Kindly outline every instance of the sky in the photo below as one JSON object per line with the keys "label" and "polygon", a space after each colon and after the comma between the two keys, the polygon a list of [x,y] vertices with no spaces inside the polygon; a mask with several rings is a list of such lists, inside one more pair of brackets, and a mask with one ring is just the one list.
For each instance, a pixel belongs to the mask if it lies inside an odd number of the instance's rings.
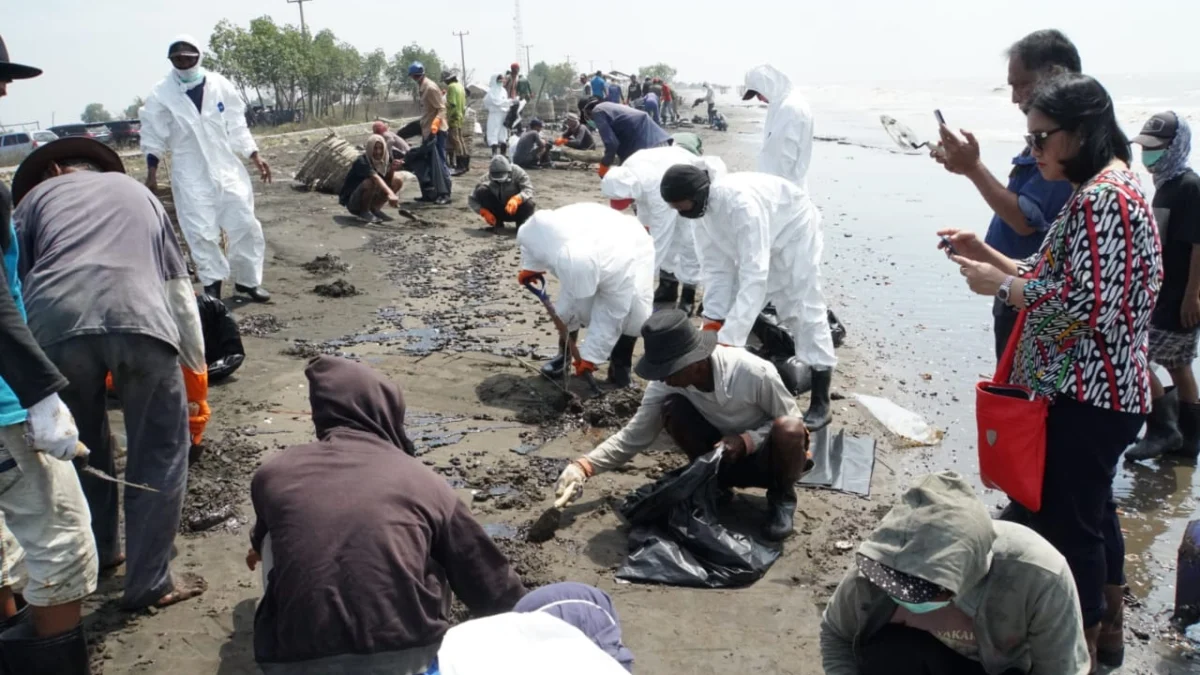
{"label": "sky", "polygon": [[[857,83],[993,78],[998,87],[1005,79],[1004,48],[1023,35],[1038,28],[1057,27],[1079,46],[1086,72],[1097,74],[1200,72],[1194,37],[1200,22],[1200,1],[1159,0],[1149,12],[1116,0],[1091,0],[1084,6],[1064,0],[891,0],[684,0],[680,2],[609,0],[598,3],[569,3],[558,0],[522,0],[522,31],[533,62],[571,60],[581,71],[612,68],[625,71],[662,61],[677,67],[681,80],[739,84],[747,67],[771,61],[800,84]],[[299,23],[298,5],[281,0],[204,0],[200,2],[60,0],[25,3],[9,0],[0,29],[13,61],[41,67],[46,73],[38,79],[11,84],[8,97],[0,100],[0,124],[38,121],[42,126],[77,121],[87,103],[100,102],[117,115],[137,96],[144,96],[169,69],[165,50],[174,36],[189,32],[206,44],[214,24],[225,18],[245,27],[251,18],[270,14],[278,23]],[[466,65],[477,76],[506,69],[516,55],[513,0],[461,0],[417,3],[356,0],[312,0],[303,4],[309,31],[328,30],[365,52],[381,47],[390,55],[414,41],[458,65],[459,41],[451,33],[465,30]]]}

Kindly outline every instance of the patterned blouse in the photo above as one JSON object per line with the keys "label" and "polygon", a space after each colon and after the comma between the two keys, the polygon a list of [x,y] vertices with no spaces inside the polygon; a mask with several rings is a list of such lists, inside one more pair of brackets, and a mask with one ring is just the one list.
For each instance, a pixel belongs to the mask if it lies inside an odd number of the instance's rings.
{"label": "patterned blouse", "polygon": [[1011,380],[1049,398],[1059,394],[1105,409],[1144,414],[1149,412],[1148,326],[1162,279],[1161,246],[1153,215],[1136,175],[1126,170],[1106,170],[1076,190],[1047,233],[1041,252],[1018,264],[1022,276],[1029,280],[1024,287],[1027,317],[1015,357]]}

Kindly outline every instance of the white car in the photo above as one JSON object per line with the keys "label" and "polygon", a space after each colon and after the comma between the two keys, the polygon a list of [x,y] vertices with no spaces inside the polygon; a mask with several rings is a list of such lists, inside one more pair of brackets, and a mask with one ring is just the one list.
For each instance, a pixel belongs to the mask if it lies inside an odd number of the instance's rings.
{"label": "white car", "polygon": [[37,130],[32,132],[20,131],[11,131],[0,134],[0,166],[12,166],[18,164],[35,149],[41,145],[57,139],[57,135],[50,131],[44,130]]}

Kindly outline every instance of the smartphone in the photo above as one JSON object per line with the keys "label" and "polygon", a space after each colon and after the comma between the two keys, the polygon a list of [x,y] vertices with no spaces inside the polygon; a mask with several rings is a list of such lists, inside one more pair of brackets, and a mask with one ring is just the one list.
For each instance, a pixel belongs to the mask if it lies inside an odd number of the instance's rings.
{"label": "smartphone", "polygon": [[941,247],[948,257],[959,254],[958,253],[948,236],[940,236],[941,243]]}
{"label": "smartphone", "polygon": [[935,109],[934,114],[937,121],[940,125],[945,125],[946,123],[943,115],[940,109]]}

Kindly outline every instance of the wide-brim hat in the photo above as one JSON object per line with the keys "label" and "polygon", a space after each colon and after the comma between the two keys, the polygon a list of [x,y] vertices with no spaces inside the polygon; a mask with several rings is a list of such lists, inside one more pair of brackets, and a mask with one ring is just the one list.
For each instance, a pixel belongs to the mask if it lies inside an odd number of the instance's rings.
{"label": "wide-brim hat", "polygon": [[692,324],[687,314],[681,310],[673,309],[656,312],[644,324],[641,332],[644,345],[644,354],[635,366],[635,372],[644,379],[650,381],[662,381],[686,367],[710,357],[717,346],[717,333],[710,331],[699,331]]}
{"label": "wide-brim hat", "polygon": [[43,71],[35,67],[10,62],[8,52],[2,37],[0,37],[0,81],[11,81],[25,79],[29,79],[41,75]]}
{"label": "wide-brim hat", "polygon": [[51,163],[67,160],[89,160],[104,172],[116,172],[125,173],[123,162],[115,151],[105,144],[92,138],[76,136],[57,139],[39,147],[22,161],[12,181],[13,203],[18,205],[23,197],[44,180],[45,173]]}

